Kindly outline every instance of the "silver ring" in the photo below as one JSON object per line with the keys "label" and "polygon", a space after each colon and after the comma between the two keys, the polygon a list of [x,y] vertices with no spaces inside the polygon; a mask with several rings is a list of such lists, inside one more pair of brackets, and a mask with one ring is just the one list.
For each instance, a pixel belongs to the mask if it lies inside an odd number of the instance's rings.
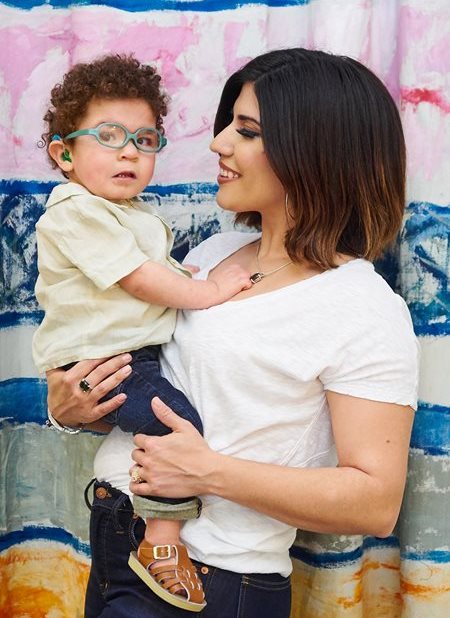
{"label": "silver ring", "polygon": [[139,473],[139,469],[140,467],[136,465],[136,467],[135,465],[131,474],[131,480],[134,482],[139,484],[144,482],[144,478],[143,480]]}
{"label": "silver ring", "polygon": [[92,388],[89,383],[86,379],[82,379],[79,383],[79,387],[83,392],[88,393],[92,391]]}

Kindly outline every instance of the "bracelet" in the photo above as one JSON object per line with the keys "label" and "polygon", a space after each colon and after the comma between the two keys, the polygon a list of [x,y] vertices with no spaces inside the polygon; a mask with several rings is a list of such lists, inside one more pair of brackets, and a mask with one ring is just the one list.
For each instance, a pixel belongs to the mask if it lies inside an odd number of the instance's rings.
{"label": "bracelet", "polygon": [[67,433],[73,435],[80,433],[84,427],[84,423],[81,423],[78,428],[69,427],[61,424],[54,418],[49,410],[47,410],[48,419],[45,424],[47,427],[55,429],[61,432]]}

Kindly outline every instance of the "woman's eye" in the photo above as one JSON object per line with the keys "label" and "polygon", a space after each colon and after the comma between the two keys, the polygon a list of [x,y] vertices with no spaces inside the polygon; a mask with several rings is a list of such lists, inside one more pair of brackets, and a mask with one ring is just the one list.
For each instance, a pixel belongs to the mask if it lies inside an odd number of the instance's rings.
{"label": "woman's eye", "polygon": [[245,128],[239,128],[241,129],[236,129],[238,133],[244,137],[249,138],[254,138],[262,136],[259,132],[255,131]]}

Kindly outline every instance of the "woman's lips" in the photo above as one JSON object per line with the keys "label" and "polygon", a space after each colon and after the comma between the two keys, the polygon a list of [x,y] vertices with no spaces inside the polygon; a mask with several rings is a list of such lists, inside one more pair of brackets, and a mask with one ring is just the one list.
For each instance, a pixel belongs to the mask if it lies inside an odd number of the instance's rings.
{"label": "woman's lips", "polygon": [[238,173],[223,164],[220,164],[220,168],[218,178],[218,183],[221,184],[235,180],[239,178],[240,176]]}

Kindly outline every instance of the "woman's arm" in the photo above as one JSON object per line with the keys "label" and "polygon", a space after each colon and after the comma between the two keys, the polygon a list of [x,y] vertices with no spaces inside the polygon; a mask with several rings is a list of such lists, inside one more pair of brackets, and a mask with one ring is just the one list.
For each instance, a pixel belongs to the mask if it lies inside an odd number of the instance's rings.
{"label": "woman's arm", "polygon": [[[99,403],[100,399],[121,382],[130,374],[131,368],[129,364],[131,357],[128,353],[108,359],[85,360],[79,362],[67,371],[60,369],[54,369],[47,372],[48,396],[48,407],[53,417],[62,425],[70,427],[77,427],[81,424],[98,431],[107,431],[111,430],[111,426],[98,420],[105,415],[114,410],[124,402],[126,395],[121,394],[103,403]],[[91,387],[91,391],[86,393],[80,389],[79,384],[85,378]]]}
{"label": "woman's arm", "polygon": [[173,433],[161,438],[139,435],[134,438],[139,449],[133,450],[133,458],[142,468],[138,473],[145,482],[141,484],[131,483],[133,493],[173,496],[212,494],[228,499],[299,528],[321,533],[364,534],[387,536],[391,533],[398,516],[405,483],[409,441],[414,413],[409,407],[383,403],[327,392],[339,462],[337,468],[294,468],[258,463],[222,455],[212,451],[191,424],[181,419],[159,400],[154,400],[153,408],[160,420],[172,428]]}

